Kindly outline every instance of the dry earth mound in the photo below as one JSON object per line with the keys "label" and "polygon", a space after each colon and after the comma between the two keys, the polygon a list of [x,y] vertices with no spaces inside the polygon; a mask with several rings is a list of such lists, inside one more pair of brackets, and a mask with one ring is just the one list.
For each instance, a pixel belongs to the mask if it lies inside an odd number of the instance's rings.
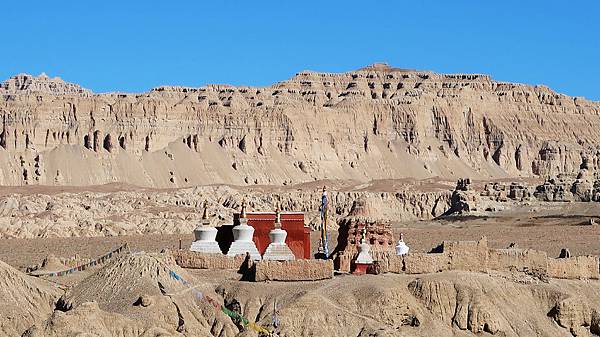
{"label": "dry earth mound", "polygon": [[[198,302],[191,290],[171,277],[169,272],[173,271],[193,284],[194,288],[216,299],[220,298],[214,292],[215,286],[206,283],[197,285],[192,277],[176,265],[172,257],[166,254],[133,253],[125,255],[116,259],[94,274],[85,279],[68,291],[58,304],[59,308],[68,312],[53,319],[74,320],[81,314],[78,307],[87,306],[83,311],[91,311],[110,324],[102,326],[115,335],[144,336],[153,331],[164,330],[174,335],[203,336],[235,336],[239,331],[229,318],[205,301]],[[112,324],[108,318],[119,314],[121,322],[145,322],[145,325],[137,325],[136,330],[130,330],[127,324]],[[85,303],[96,301],[96,306]]]}
{"label": "dry earth mound", "polygon": [[[56,336],[120,336],[131,337],[170,336],[257,336],[254,332],[240,330],[234,321],[204,302],[196,303],[190,290],[169,276],[168,271],[174,270],[199,290],[263,326],[272,326],[275,307],[279,324],[275,329],[279,336],[293,337],[300,336],[378,336],[470,336],[489,335],[510,337],[519,336],[600,336],[600,321],[598,281],[541,279],[534,275],[518,272],[484,274],[475,272],[449,271],[434,274],[410,275],[393,274],[337,277],[333,279],[313,282],[277,282],[261,283],[239,282],[233,274],[195,271],[189,273],[177,267],[168,254],[137,253],[120,257],[74,286],[59,302],[52,314],[51,299],[45,312],[39,312],[38,318],[28,320],[34,324],[23,336],[29,337]],[[5,330],[8,335],[17,335],[25,329],[24,325],[15,330]],[[42,282],[40,289],[48,286]]]}
{"label": "dry earth mound", "polygon": [[32,325],[45,319],[51,314],[54,308],[55,301],[59,298],[62,292],[57,286],[40,279],[26,275],[1,261],[0,262],[0,335],[13,336],[18,336],[24,331]]}
{"label": "dry earth mound", "polygon": [[271,323],[274,304],[276,300],[280,325],[277,330],[280,336],[465,336],[484,335],[507,336],[585,336],[598,335],[600,318],[595,305],[599,298],[596,290],[599,284],[595,281],[583,282],[551,280],[547,283],[522,273],[489,275],[467,272],[444,272],[436,274],[425,274],[417,278],[404,275],[386,275],[357,277],[339,277],[328,281],[288,284],[275,282],[267,284],[225,284],[221,290],[226,301],[239,303],[242,312],[248,317],[254,317],[263,324]]}

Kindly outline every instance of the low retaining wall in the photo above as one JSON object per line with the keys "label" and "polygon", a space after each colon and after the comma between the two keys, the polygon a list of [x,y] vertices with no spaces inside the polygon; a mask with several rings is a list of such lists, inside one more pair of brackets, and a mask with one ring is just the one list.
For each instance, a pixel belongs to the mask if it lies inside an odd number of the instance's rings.
{"label": "low retaining wall", "polygon": [[448,256],[449,269],[458,270],[470,271],[487,272],[488,260],[488,245],[487,240],[484,236],[480,241],[475,241],[443,242],[442,246],[443,248],[443,253]]}
{"label": "low retaining wall", "polygon": [[182,268],[199,269],[215,269],[238,270],[242,265],[246,256],[240,255],[233,257],[217,254],[204,253],[182,250],[177,250],[171,252],[177,264]]}
{"label": "low retaining wall", "polygon": [[291,261],[258,261],[254,266],[254,281],[313,281],[333,278],[334,273],[333,260],[295,260]]}
{"label": "low retaining wall", "polygon": [[245,256],[241,255],[231,257],[224,255],[203,253],[183,250],[177,250],[171,252],[176,262],[180,267],[194,269],[233,270],[242,271],[244,280],[257,281],[265,281],[269,280],[278,281],[312,281],[333,278],[334,269],[332,260],[311,260],[275,261],[260,261],[254,262],[244,268]]}

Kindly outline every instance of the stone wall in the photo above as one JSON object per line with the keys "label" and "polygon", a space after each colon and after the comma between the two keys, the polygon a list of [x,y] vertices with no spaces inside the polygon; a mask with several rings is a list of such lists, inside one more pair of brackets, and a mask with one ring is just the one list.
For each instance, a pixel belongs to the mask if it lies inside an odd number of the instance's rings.
{"label": "stone wall", "polygon": [[[387,254],[378,254],[376,259],[378,273],[418,274],[433,273],[450,270],[476,271],[486,273],[490,270],[505,272],[532,272],[554,278],[565,279],[600,279],[600,258],[596,256],[581,256],[565,258],[549,258],[545,252],[528,249],[509,248],[505,249],[489,249],[485,237],[478,241],[444,242],[431,253],[412,253],[400,256],[391,253]],[[334,269],[333,260],[297,260],[288,262],[266,261],[258,261],[245,272],[244,279],[259,281],[273,280],[280,281],[311,281],[332,278]],[[172,252],[178,265],[184,268],[201,269],[221,269],[240,270],[244,262],[244,256],[233,257],[180,250]],[[343,259],[349,266],[351,259]]]}
{"label": "stone wall", "polygon": [[253,281],[312,281],[333,278],[334,270],[332,260],[295,260],[293,261],[260,261],[256,263],[254,267],[255,271]]}

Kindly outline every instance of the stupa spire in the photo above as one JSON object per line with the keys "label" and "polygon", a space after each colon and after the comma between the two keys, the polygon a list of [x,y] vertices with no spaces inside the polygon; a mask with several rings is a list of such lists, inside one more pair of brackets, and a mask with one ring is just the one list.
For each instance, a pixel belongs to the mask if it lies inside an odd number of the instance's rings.
{"label": "stupa spire", "polygon": [[203,213],[202,218],[203,220],[207,220],[208,218],[207,213],[208,205],[208,201],[205,199],[203,203]]}
{"label": "stupa spire", "polygon": [[242,201],[240,214],[240,218],[245,218],[247,217],[246,210],[246,202],[245,197]]}

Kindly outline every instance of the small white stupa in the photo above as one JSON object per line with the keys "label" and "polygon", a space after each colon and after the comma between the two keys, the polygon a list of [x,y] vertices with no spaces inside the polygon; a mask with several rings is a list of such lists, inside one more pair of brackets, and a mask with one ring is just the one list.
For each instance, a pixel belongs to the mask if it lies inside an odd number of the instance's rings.
{"label": "small white stupa", "polygon": [[370,253],[370,245],[367,243],[366,238],[366,233],[367,231],[366,224],[363,228],[362,239],[361,237],[361,242],[358,247],[358,251],[359,253],[355,261],[356,265],[361,264],[366,265],[371,264],[374,262],[372,257]]}
{"label": "small white stupa", "polygon": [[233,231],[234,241],[231,245],[226,256],[246,255],[244,254],[249,253],[251,260],[261,260],[261,256],[253,240],[254,228],[247,224],[246,211],[246,202],[243,200],[239,219],[240,225],[233,227]]}
{"label": "small white stupa", "polygon": [[221,250],[216,240],[218,230],[210,225],[207,215],[208,202],[205,200],[203,204],[204,209],[202,217],[202,221],[201,225],[196,228],[194,232],[195,241],[191,244],[190,250],[192,251],[206,253],[222,254]]}
{"label": "small white stupa", "polygon": [[263,260],[274,260],[281,261],[294,260],[295,256],[285,242],[287,236],[287,232],[281,228],[281,223],[279,205],[276,210],[276,217],[275,222],[274,229],[270,231],[269,235],[271,242],[263,255]]}
{"label": "small white stupa", "polygon": [[403,235],[401,232],[400,237],[400,238],[395,247],[396,251],[396,255],[403,255],[408,253],[409,251],[409,247],[404,243],[403,239]]}

